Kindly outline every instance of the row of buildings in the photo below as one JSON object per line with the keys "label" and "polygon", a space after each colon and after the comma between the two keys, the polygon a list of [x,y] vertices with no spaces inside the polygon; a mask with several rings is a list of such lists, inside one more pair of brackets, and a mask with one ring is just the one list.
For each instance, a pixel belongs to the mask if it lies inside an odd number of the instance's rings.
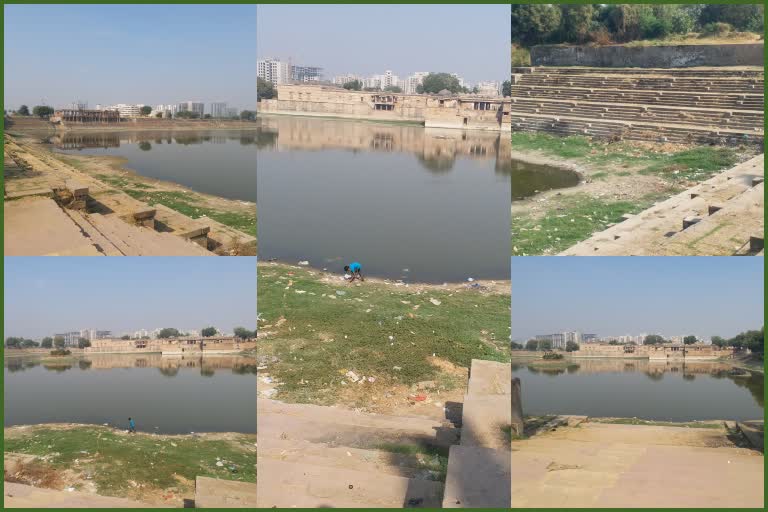
{"label": "row of buildings", "polygon": [[[554,349],[565,349],[568,342],[574,342],[578,344],[587,343],[611,343],[643,345],[648,334],[612,336],[604,336],[600,337],[595,334],[582,333],[575,331],[568,332],[538,335],[533,338],[539,341],[549,341]],[[685,336],[661,336],[671,344],[683,344]],[[698,341],[706,345],[711,344],[711,340],[697,336]]]}
{"label": "row of buildings", "polygon": [[[171,118],[176,116],[180,112],[185,111],[194,113],[201,118],[208,113],[213,118],[231,118],[239,115],[239,108],[228,106],[227,102],[215,102],[209,103],[207,108],[204,102],[190,101],[184,101],[173,104],[161,104],[153,106],[142,104],[127,104],[121,103],[110,105],[105,105],[97,104],[93,110],[103,112],[117,112],[121,118],[130,118],[143,117],[142,109],[148,106],[152,109],[148,117],[156,117]],[[80,102],[76,102],[64,110],[78,112],[82,112],[89,111],[87,103]]]}
{"label": "row of buildings", "polygon": [[[417,90],[429,72],[420,71],[402,79],[391,70],[387,70],[382,74],[375,74],[367,77],[355,74],[338,75],[329,80],[323,80],[323,68],[312,66],[299,66],[273,58],[268,58],[257,61],[257,76],[262,79],[275,85],[295,83],[316,83],[327,82],[339,86],[356,81],[360,82],[363,88],[379,90],[390,90],[398,87],[404,94],[417,94]],[[458,74],[452,73],[462,87],[469,89],[477,88],[476,94],[484,96],[501,96],[502,83],[498,81],[482,81],[472,85],[467,82]]]}
{"label": "row of buildings", "polygon": [[[131,332],[115,334],[110,330],[84,329],[76,331],[63,332],[54,334],[53,337],[62,337],[66,347],[77,347],[80,339],[84,339],[92,342],[96,340],[115,340],[127,336],[132,340],[158,340],[162,327],[150,330],[146,329],[141,329]],[[199,329],[181,329],[180,332],[183,332],[185,337],[190,338],[198,338],[202,335]],[[231,337],[233,334],[223,334],[222,337]]]}

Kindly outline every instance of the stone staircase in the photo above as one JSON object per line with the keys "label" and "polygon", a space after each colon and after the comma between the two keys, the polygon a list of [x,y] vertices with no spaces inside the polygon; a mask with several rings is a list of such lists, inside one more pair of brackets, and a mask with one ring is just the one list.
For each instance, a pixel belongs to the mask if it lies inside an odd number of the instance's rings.
{"label": "stone staircase", "polygon": [[735,255],[762,254],[764,241],[764,155],[759,155],[650,208],[590,237],[560,254],[566,255]]}
{"label": "stone staircase", "polygon": [[515,68],[513,75],[511,118],[513,131],[530,131],[545,132],[563,136],[582,135],[608,139],[621,139],[696,144],[714,144],[731,145],[748,144],[761,145],[763,141],[763,71],[757,68],[614,69],[594,68]]}
{"label": "stone staircase", "polygon": [[436,458],[432,450],[444,450],[458,438],[458,432],[448,423],[417,417],[387,416],[305,404],[287,404],[265,399],[258,399],[259,432],[258,461],[258,506],[262,508],[319,507],[383,507],[390,508],[413,507],[439,508],[443,494],[443,486],[439,472],[433,469]]}
{"label": "stone staircase", "polygon": [[472,360],[469,383],[462,410],[462,428],[460,445],[451,445],[444,494],[442,504],[443,508],[509,508],[511,504],[511,430],[512,426],[511,365],[488,361]]}

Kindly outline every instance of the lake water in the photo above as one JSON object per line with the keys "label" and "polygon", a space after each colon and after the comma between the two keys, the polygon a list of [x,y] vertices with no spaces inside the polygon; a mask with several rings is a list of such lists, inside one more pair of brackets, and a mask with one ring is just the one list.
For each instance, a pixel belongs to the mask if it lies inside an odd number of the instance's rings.
{"label": "lake water", "polygon": [[548,190],[571,187],[578,185],[580,181],[580,177],[578,173],[569,170],[551,166],[533,164],[516,160],[511,161],[511,179],[512,201],[525,199]]}
{"label": "lake water", "polygon": [[524,414],[568,414],[601,417],[634,417],[651,420],[681,421],[704,420],[746,420],[763,418],[763,375],[754,372],[748,378],[729,375],[729,365],[714,362],[680,363],[653,362],[638,359],[602,360],[575,360],[567,367],[534,367],[524,364],[513,363],[513,376],[520,378]]}
{"label": "lake water", "polygon": [[54,136],[49,140],[57,151],[101,155],[119,156],[127,159],[127,167],[142,175],[183,185],[193,190],[225,198],[256,202],[256,130],[208,130],[204,131],[138,131],[71,133]]}
{"label": "lake water", "polygon": [[4,425],[59,423],[107,424],[127,429],[127,417],[133,417],[139,431],[169,434],[184,434],[192,432],[229,432],[256,433],[256,360],[240,356],[228,356],[199,358],[163,357],[159,354],[135,355],[112,355],[104,354],[52,362],[29,358],[6,358],[4,362]]}
{"label": "lake water", "polygon": [[256,121],[259,126],[258,145],[260,258],[293,262],[307,260],[311,266],[341,272],[347,262],[360,261],[365,275],[424,282],[463,281],[470,277],[477,279],[509,279],[510,134],[455,130],[426,129],[420,126],[296,117],[265,116]]}

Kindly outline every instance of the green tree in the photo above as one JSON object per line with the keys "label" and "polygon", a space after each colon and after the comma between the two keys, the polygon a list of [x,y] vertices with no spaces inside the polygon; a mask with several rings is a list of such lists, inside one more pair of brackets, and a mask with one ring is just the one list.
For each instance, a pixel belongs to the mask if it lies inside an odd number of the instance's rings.
{"label": "green tree", "polygon": [[131,338],[131,336],[129,335],[124,335],[119,339],[124,340],[130,340]]}
{"label": "green tree", "polygon": [[250,339],[254,337],[255,337],[255,331],[251,331],[243,327],[235,327],[234,332],[235,336],[242,339]]}
{"label": "green tree", "polygon": [[140,141],[138,145],[139,149],[143,151],[149,151],[153,148],[152,147],[151,143],[147,141]]}
{"label": "green tree", "polygon": [[17,111],[15,112],[19,115],[24,116],[28,116],[31,114],[27,105],[21,105]]}
{"label": "green tree", "polygon": [[158,338],[165,339],[177,337],[182,336],[179,330],[175,328],[162,328],[158,335]]}
{"label": "green tree", "polygon": [[22,349],[23,348],[32,348],[39,347],[39,343],[33,340],[29,339],[24,339],[21,344]]}
{"label": "green tree", "polygon": [[736,29],[742,31],[762,32],[764,29],[764,6],[761,2],[752,4],[707,4],[702,7],[699,18],[699,22],[702,26],[712,23],[727,23],[731,25]]}
{"label": "green tree", "polygon": [[203,337],[210,337],[215,336],[218,332],[216,328],[211,326],[211,327],[202,328],[201,333]]}
{"label": "green tree", "polygon": [[453,93],[461,92],[463,89],[457,78],[447,73],[431,73],[424,77],[424,78],[418,92],[430,94],[437,94],[443,90],[447,90]]}
{"label": "green tree", "polygon": [[697,343],[698,339],[695,335],[688,335],[690,336],[685,336],[683,339],[684,344],[688,345]]}
{"label": "green tree", "polygon": [[526,342],[525,346],[526,350],[533,351],[539,350],[538,349],[538,341],[535,339],[531,339]]}
{"label": "green tree", "polygon": [[511,81],[507,80],[502,83],[502,95],[505,97],[510,97],[511,95]]}
{"label": "green tree", "polygon": [[716,346],[721,348],[727,346],[727,340],[719,336],[712,336],[711,338],[712,344]]}
{"label": "green tree", "polygon": [[256,113],[252,111],[248,110],[244,110],[240,112],[240,119],[243,120],[247,121],[251,121],[255,120],[256,116]]}
{"label": "green tree", "polygon": [[55,336],[53,339],[53,345],[58,349],[62,349],[65,345],[65,341],[63,337],[61,336]]}
{"label": "green tree", "polygon": [[78,348],[83,349],[91,346],[91,342],[85,338],[80,337],[78,341]]}
{"label": "green tree", "polygon": [[140,107],[140,114],[143,116],[149,116],[152,110],[152,107],[150,106],[145,106],[147,105]]}
{"label": "green tree", "polygon": [[511,4],[511,41],[526,47],[547,42],[560,25],[561,21],[561,11],[555,4]]}
{"label": "green tree", "polygon": [[349,90],[354,90],[358,91],[362,89],[362,82],[359,80],[355,79],[342,85],[343,88]]}
{"label": "green tree", "polygon": [[40,105],[33,108],[33,115],[34,115],[40,118],[46,118],[54,113],[54,109],[51,107],[43,105],[41,107]]}
{"label": "green tree", "polygon": [[398,86],[388,86],[384,88],[385,93],[386,92],[399,93],[402,93],[402,88]]}
{"label": "green tree", "polygon": [[212,119],[212,115],[210,114],[206,114],[202,117],[205,119]]}
{"label": "green tree", "polygon": [[548,340],[540,340],[538,344],[538,350],[546,351],[551,350],[552,350],[552,341]]}
{"label": "green tree", "polygon": [[511,349],[514,350],[521,350],[525,347],[521,344],[516,342],[511,342]]}
{"label": "green tree", "polygon": [[644,340],[644,344],[649,345],[664,344],[665,340],[659,335],[653,334],[651,334],[646,336]]}
{"label": "green tree", "polygon": [[23,338],[17,337],[10,337],[6,338],[5,343],[6,348],[21,348],[21,344],[23,340]]}
{"label": "green tree", "polygon": [[196,119],[200,117],[200,113],[186,110],[183,110],[176,113],[176,117],[182,119]]}
{"label": "green tree", "polygon": [[277,97],[277,93],[272,83],[265,80],[261,78],[257,78],[257,101],[261,101],[263,99],[272,99]]}
{"label": "green tree", "polygon": [[48,349],[53,347],[53,338],[51,337],[44,337],[41,343],[41,347],[43,348],[47,348]]}
{"label": "green tree", "polygon": [[560,29],[562,40],[578,43],[583,43],[587,41],[590,30],[592,26],[592,21],[596,11],[594,6],[590,4],[560,4],[561,14],[561,25]]}
{"label": "green tree", "polygon": [[580,349],[579,344],[573,341],[567,341],[566,344],[566,351],[568,352],[572,352],[577,351]]}

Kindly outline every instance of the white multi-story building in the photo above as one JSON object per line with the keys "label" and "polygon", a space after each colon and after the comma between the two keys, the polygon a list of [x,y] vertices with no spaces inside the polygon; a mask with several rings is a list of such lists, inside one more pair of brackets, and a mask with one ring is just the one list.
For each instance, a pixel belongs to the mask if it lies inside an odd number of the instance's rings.
{"label": "white multi-story building", "polygon": [[226,102],[214,102],[210,104],[210,111],[211,117],[216,118],[223,118],[228,117],[227,114],[228,107]]}
{"label": "white multi-story building", "polygon": [[204,103],[200,102],[189,101],[180,102],[177,106],[178,112],[187,111],[197,113],[201,119],[204,114]]}
{"label": "white multi-story building", "polygon": [[347,74],[345,75],[338,75],[332,79],[332,83],[336,85],[342,86],[348,83],[352,82],[356,80],[361,82],[362,85],[363,81],[363,78],[357,75],[351,74]]}
{"label": "white multi-story building", "polygon": [[257,77],[276,85],[282,84],[290,82],[292,77],[291,66],[289,63],[280,61],[279,59],[269,58],[268,58],[257,61]]}
{"label": "white multi-story building", "polygon": [[485,96],[499,96],[501,93],[501,83],[497,81],[482,81],[477,83],[478,94]]}
{"label": "white multi-story building", "polygon": [[145,105],[141,104],[137,104],[133,105],[125,104],[120,103],[120,104],[113,105],[105,108],[105,110],[115,110],[119,112],[121,117],[138,117],[141,115],[140,111]]}
{"label": "white multi-story building", "polygon": [[174,104],[161,104],[156,106],[155,106],[150,114],[150,117],[157,117],[157,114],[161,114],[161,117],[170,118],[174,116],[178,111],[178,105]]}
{"label": "white multi-story building", "polygon": [[423,81],[426,76],[429,75],[429,72],[415,72],[414,74],[408,77],[405,81],[403,89],[405,93],[410,94],[416,94],[418,86],[423,84]]}

